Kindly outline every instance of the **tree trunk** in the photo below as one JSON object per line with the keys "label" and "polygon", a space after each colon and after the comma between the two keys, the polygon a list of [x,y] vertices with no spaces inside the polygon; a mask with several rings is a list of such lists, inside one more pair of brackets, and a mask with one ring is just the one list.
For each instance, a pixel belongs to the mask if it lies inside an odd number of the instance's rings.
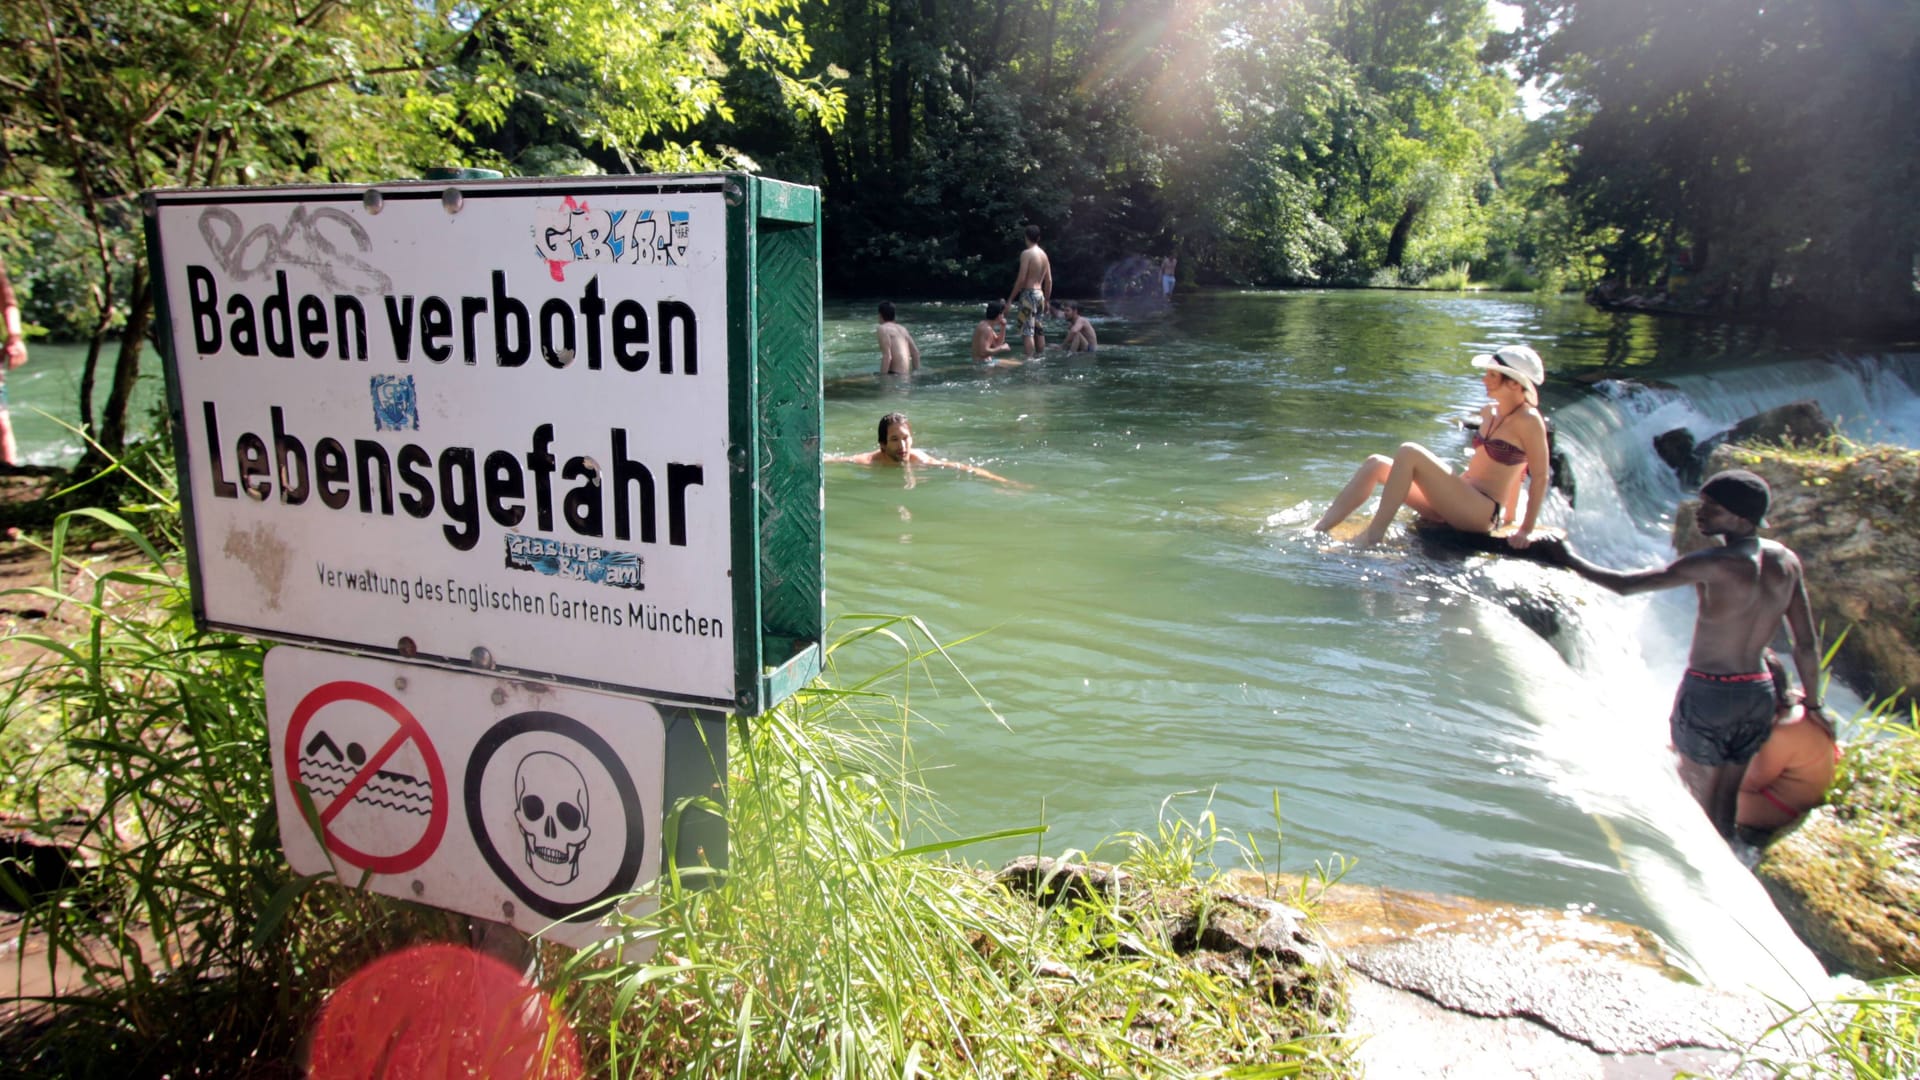
{"label": "tree trunk", "polygon": [[117,459],[125,449],[128,411],[153,314],[152,300],[148,287],[149,269],[143,260],[135,268],[130,296],[134,298],[118,351],[112,385],[101,418],[98,450],[90,450],[76,471],[82,474],[90,474],[99,470],[87,467],[95,460],[102,467],[109,463],[106,459]]}
{"label": "tree trunk", "polygon": [[1402,266],[1412,230],[1418,216],[1424,208],[1424,201],[1415,199],[1408,202],[1392,230],[1385,258],[1385,265],[1397,268]]}
{"label": "tree trunk", "polygon": [[887,113],[889,160],[896,165],[904,163],[909,156],[912,130],[912,56],[909,9],[905,0],[894,0],[889,6],[888,26],[889,54]]}
{"label": "tree trunk", "polygon": [[82,431],[91,438],[96,434],[93,400],[98,362],[106,336],[105,327],[98,327],[90,338],[79,385],[78,420]]}

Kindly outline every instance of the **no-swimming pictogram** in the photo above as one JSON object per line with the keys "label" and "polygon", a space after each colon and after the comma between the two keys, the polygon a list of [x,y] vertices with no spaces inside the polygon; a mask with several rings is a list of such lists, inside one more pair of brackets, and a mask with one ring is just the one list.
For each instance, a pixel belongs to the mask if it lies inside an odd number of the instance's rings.
{"label": "no-swimming pictogram", "polygon": [[445,776],[438,754],[418,720],[391,695],[364,682],[334,681],[317,687],[302,698],[289,722],[284,752],[288,783],[307,789],[326,848],[336,857],[362,870],[388,874],[406,873],[428,861],[445,833],[450,807]]}

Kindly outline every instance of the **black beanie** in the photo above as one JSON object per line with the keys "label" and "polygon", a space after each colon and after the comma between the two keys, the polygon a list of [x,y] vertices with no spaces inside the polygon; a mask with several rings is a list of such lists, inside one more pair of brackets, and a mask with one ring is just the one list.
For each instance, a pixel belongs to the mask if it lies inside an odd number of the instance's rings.
{"label": "black beanie", "polygon": [[1763,478],[1748,470],[1734,469],[1720,472],[1708,479],[1700,488],[1700,494],[1757,526],[1761,525],[1770,506],[1771,494],[1770,487]]}

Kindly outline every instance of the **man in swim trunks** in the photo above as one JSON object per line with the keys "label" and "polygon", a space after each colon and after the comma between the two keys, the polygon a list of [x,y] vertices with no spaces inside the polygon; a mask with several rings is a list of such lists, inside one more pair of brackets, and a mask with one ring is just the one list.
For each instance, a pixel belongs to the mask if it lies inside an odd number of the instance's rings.
{"label": "man in swim trunks", "polygon": [[1562,540],[1547,540],[1549,559],[1623,595],[1685,585],[1696,589],[1698,608],[1688,665],[1670,717],[1670,733],[1680,756],[1680,776],[1723,837],[1734,837],[1738,796],[1747,765],[1767,740],[1775,715],[1775,682],[1765,663],[1765,651],[1784,619],[1792,635],[1794,663],[1803,686],[1808,688],[1807,712],[1824,710],[1818,698],[1820,645],[1797,556],[1781,544],[1756,536],[1770,504],[1770,489],[1762,478],[1747,470],[1728,470],[1710,477],[1701,488],[1696,525],[1705,536],[1721,538],[1722,544],[1690,553],[1659,569],[1622,572],[1600,567],[1575,554]]}
{"label": "man in swim trunks", "polygon": [[1016,322],[1025,344],[1025,356],[1029,359],[1045,348],[1042,320],[1048,309],[1053,283],[1049,258],[1039,245],[1040,229],[1038,225],[1030,224],[1025,229],[1026,243],[1020,257],[1016,281],[1007,300],[1008,305],[1015,313]]}

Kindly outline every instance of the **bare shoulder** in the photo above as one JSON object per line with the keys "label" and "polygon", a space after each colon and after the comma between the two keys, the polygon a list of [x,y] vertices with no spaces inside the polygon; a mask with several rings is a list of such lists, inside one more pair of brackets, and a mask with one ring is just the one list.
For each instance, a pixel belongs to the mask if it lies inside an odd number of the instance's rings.
{"label": "bare shoulder", "polygon": [[1800,574],[1802,569],[1801,561],[1793,550],[1774,540],[1760,537],[1759,546],[1762,560],[1770,566],[1777,566],[1780,570],[1795,575]]}

